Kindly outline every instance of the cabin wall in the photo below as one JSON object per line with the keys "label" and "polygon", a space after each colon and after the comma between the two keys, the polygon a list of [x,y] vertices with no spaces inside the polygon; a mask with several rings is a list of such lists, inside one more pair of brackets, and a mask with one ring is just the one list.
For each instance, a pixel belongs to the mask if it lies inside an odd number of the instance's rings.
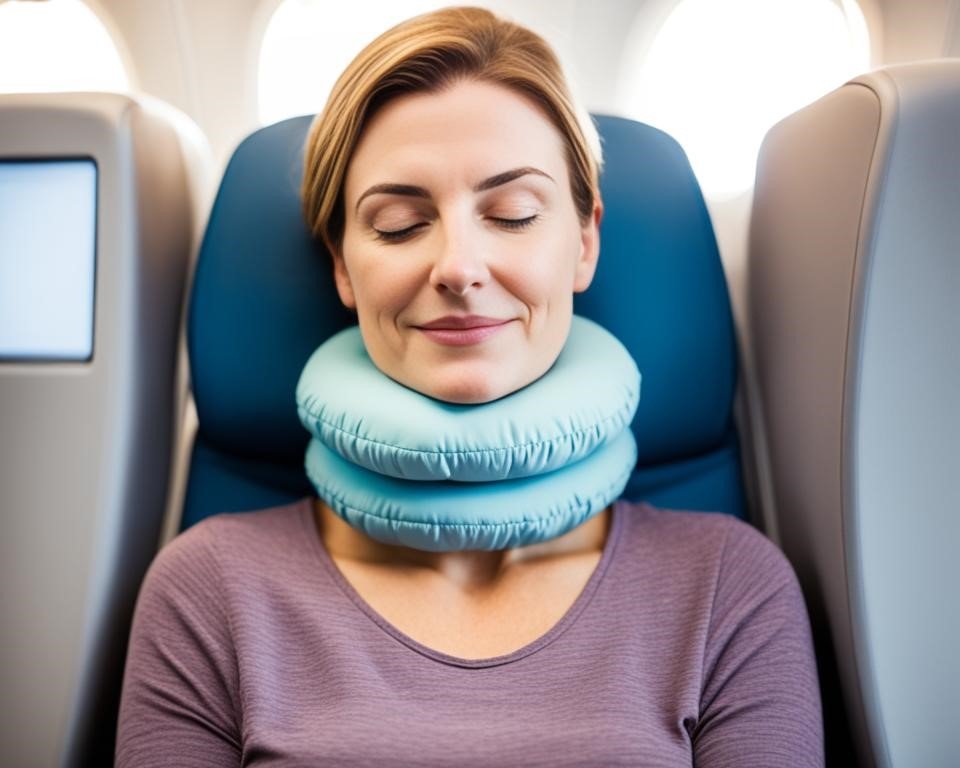
{"label": "cabin wall", "polygon": [[[140,89],[167,101],[191,116],[203,128],[222,167],[238,142],[258,126],[256,89],[259,40],[279,0],[88,0],[118,38],[133,68],[133,81]],[[592,111],[617,112],[616,90],[624,53],[635,17],[641,14],[650,21],[651,32],[672,7],[674,0],[606,0],[600,4],[583,0],[504,0],[483,3],[539,30],[557,47],[581,98]],[[872,36],[872,66],[960,54],[960,0],[859,0]]]}
{"label": "cabin wall", "polygon": [[960,0],[876,0],[883,22],[883,64],[894,64],[933,58],[960,56]]}
{"label": "cabin wall", "polygon": [[134,70],[131,74],[134,87],[171,104],[190,116],[205,133],[221,171],[237,143],[257,127],[256,60],[260,51],[252,37],[252,28],[263,0],[205,0],[189,2],[172,0],[85,0],[103,16],[107,14],[131,54]]}
{"label": "cabin wall", "polygon": [[[260,40],[278,0],[87,0],[113,31],[132,66],[134,86],[173,105],[192,117],[206,134],[221,171],[238,142],[259,126],[256,89]],[[584,0],[502,0],[483,3],[539,30],[558,49],[581,100],[592,111],[618,113],[616,93],[627,44],[649,44],[657,27],[673,6],[674,0],[606,0],[600,4]],[[873,66],[960,53],[960,0],[859,0],[871,34]],[[745,257],[747,221],[752,196],[748,192],[735,199],[708,202],[739,314],[742,265]],[[642,14],[652,31],[649,39],[630,37],[635,18]],[[331,3],[331,23],[336,23],[337,5]]]}

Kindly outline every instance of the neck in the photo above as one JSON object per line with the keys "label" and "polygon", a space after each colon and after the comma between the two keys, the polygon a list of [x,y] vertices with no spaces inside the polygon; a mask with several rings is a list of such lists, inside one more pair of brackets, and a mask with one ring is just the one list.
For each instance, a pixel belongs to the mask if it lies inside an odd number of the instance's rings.
{"label": "neck", "polygon": [[330,556],[335,559],[348,559],[366,564],[428,570],[440,575],[466,590],[480,589],[494,585],[513,566],[565,556],[571,556],[602,550],[608,537],[612,515],[610,506],[559,537],[523,547],[490,551],[473,550],[446,552],[432,552],[379,542],[345,522],[321,500],[314,498],[314,511],[322,541]]}

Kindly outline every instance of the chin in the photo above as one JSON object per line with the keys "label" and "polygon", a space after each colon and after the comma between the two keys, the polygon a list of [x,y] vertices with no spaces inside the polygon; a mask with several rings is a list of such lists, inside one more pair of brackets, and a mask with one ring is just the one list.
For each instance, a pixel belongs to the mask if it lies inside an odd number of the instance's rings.
{"label": "chin", "polygon": [[493,401],[503,396],[508,392],[490,386],[484,382],[461,382],[446,384],[435,382],[431,382],[424,387],[414,387],[420,391],[436,399],[453,404],[480,404]]}
{"label": "chin", "polygon": [[494,401],[520,390],[540,378],[549,367],[545,369],[514,371],[512,376],[502,375],[506,362],[496,366],[490,371],[490,365],[472,366],[461,363],[452,369],[433,371],[433,375],[426,377],[419,376],[403,382],[407,386],[435,399],[454,404],[481,404]]}
{"label": "chin", "polygon": [[446,376],[437,376],[408,383],[407,385],[435,399],[454,404],[480,404],[496,400],[520,388],[519,386],[511,386],[509,382],[491,376],[471,375],[464,371],[462,375]]}

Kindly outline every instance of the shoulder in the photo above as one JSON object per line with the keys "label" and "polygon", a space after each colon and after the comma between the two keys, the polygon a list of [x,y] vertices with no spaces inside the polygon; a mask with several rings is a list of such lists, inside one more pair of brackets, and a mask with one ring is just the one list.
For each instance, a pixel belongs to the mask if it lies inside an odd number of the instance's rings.
{"label": "shoulder", "polygon": [[288,552],[292,542],[304,542],[305,521],[309,520],[309,499],[302,499],[292,504],[250,512],[222,513],[204,519],[176,536],[159,551],[148,570],[144,585],[153,589],[184,587],[191,590],[198,580],[209,586],[220,582],[224,571],[232,571],[238,568],[249,570],[276,562],[278,553]]}
{"label": "shoulder", "polygon": [[729,566],[749,564],[750,569],[768,573],[792,572],[790,565],[778,547],[761,532],[746,522],[725,514],[656,508],[646,503],[620,502],[625,519],[624,537],[628,547],[643,549],[645,553],[659,558],[678,557],[690,564],[706,560]]}
{"label": "shoulder", "polygon": [[710,603],[702,606],[714,622],[724,616],[735,618],[751,614],[757,607],[767,603],[779,605],[781,610],[798,615],[805,615],[805,607],[794,569],[781,550],[761,532],[742,520],[723,514],[659,509],[646,504],[629,504],[625,505],[623,542],[628,567],[662,589],[669,589],[673,594],[696,592]]}
{"label": "shoulder", "polygon": [[290,504],[253,511],[220,513],[206,518],[176,536],[161,552],[169,551],[171,557],[187,557],[193,554],[215,550],[219,552],[228,552],[233,549],[258,549],[281,542],[292,535],[302,539],[304,519],[310,516],[310,498],[304,498]]}
{"label": "shoulder", "polygon": [[757,537],[768,542],[765,536],[749,524],[729,514],[683,510],[656,507],[646,502],[632,502],[623,500],[618,502],[633,524],[633,528],[645,534],[651,534],[679,540],[700,540],[703,536],[744,537],[749,540]]}
{"label": "shoulder", "polygon": [[628,525],[630,541],[656,563],[658,570],[665,573],[678,590],[699,590],[709,597],[709,606],[703,605],[709,626],[707,644],[713,648],[707,655],[718,653],[732,640],[742,641],[745,631],[771,636],[787,627],[797,636],[800,647],[807,643],[808,623],[805,602],[794,569],[782,551],[762,533],[747,523],[728,515],[656,509],[646,504],[630,505],[633,516]]}

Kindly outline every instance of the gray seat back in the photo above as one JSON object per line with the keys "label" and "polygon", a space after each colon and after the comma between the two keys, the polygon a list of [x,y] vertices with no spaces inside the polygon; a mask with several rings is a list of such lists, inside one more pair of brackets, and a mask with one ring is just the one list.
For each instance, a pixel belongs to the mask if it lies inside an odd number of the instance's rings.
{"label": "gray seat back", "polygon": [[158,546],[166,501],[178,397],[178,331],[196,224],[190,156],[203,157],[202,148],[161,105],[116,94],[10,94],[0,97],[0,441],[0,650],[0,687],[5,704],[0,725],[0,764],[14,766],[111,765],[112,745],[129,622],[140,581]]}
{"label": "gray seat back", "polygon": [[960,234],[960,60],[943,60],[891,67],[859,77],[776,125],[766,137],[759,161],[750,239],[749,305],[757,379],[770,461],[770,478],[783,547],[797,569],[810,606],[821,667],[829,751],[831,730],[836,738],[839,713],[830,709],[836,668],[861,765],[954,766],[960,751],[960,662],[960,602],[955,593],[960,577]]}

